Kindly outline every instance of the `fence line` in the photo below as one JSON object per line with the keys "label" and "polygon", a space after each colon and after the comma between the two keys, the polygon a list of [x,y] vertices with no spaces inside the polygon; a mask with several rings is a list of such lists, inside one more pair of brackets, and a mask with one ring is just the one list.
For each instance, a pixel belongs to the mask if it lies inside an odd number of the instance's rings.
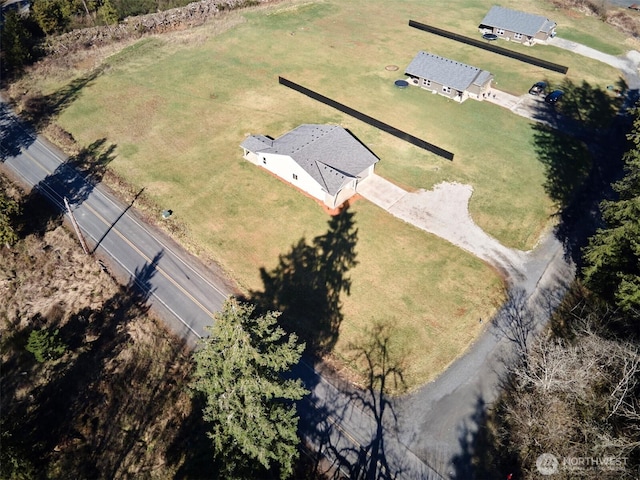
{"label": "fence line", "polygon": [[409,20],[409,26],[424,31],[431,33],[466,44],[473,46],[501,55],[563,74],[567,74],[568,67],[523,54],[479,40],[461,35],[411,20]]}
{"label": "fence line", "polygon": [[394,136],[448,160],[453,160],[454,154],[439,147],[407,133],[347,106],[284,78],[279,76],[279,84],[286,86],[313,99],[332,107],[340,111]]}

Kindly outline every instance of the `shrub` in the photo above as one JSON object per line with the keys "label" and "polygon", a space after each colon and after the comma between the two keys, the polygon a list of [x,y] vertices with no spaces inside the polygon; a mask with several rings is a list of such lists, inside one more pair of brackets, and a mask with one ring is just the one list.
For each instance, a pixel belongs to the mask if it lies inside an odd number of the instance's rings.
{"label": "shrub", "polygon": [[26,350],[32,353],[38,362],[42,363],[46,361],[58,358],[66,352],[67,346],[58,338],[59,330],[50,331],[47,329],[38,329],[31,332],[26,346]]}

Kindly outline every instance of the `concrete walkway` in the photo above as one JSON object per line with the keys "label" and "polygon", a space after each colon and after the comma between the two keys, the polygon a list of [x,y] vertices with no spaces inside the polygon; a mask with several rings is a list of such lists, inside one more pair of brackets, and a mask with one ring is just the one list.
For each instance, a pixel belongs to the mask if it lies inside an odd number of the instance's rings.
{"label": "concrete walkway", "polygon": [[374,174],[359,184],[358,191],[363,197],[387,211],[394,216],[423,230],[438,236],[484,260],[502,272],[511,283],[521,279],[527,256],[526,252],[507,248],[476,225],[469,215],[468,206],[473,190],[472,186],[458,183],[441,183],[429,191],[408,192],[379,176]]}
{"label": "concrete walkway", "polygon": [[544,96],[534,96],[527,93],[520,96],[513,95],[493,88],[492,95],[483,100],[510,110],[517,115],[542,123],[549,123],[540,118],[538,112],[543,108],[544,100]]}

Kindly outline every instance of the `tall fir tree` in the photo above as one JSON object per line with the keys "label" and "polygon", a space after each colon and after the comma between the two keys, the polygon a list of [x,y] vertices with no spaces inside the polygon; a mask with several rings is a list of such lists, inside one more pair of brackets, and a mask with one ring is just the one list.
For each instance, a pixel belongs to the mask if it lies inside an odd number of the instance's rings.
{"label": "tall fir tree", "polygon": [[640,108],[636,108],[632,133],[628,137],[634,146],[624,155],[624,177],[613,185],[618,199],[603,202],[601,208],[606,227],[601,229],[591,238],[584,255],[586,265],[583,271],[585,281],[589,288],[599,293],[636,318],[640,317]]}
{"label": "tall fir tree", "polygon": [[214,454],[224,465],[226,478],[247,476],[256,462],[268,471],[279,472],[282,479],[291,476],[297,456],[299,440],[297,434],[298,417],[294,401],[299,400],[307,393],[299,380],[286,379],[282,376],[298,362],[304,349],[294,334],[287,335],[277,323],[278,313],[271,312],[261,316],[255,316],[253,307],[230,299],[215,317],[213,327],[209,328],[211,335],[203,339],[194,355],[196,365],[192,390],[204,398],[203,417],[212,425],[209,435],[213,442]]}

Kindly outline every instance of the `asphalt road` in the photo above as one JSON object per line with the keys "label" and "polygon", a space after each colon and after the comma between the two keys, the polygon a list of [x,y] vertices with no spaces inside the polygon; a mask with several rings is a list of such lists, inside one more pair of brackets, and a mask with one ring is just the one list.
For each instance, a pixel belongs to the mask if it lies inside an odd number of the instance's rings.
{"label": "asphalt road", "polygon": [[[27,187],[35,187],[50,200],[60,212],[64,212],[64,197],[69,200],[75,218],[97,261],[104,259],[104,264],[122,281],[132,283],[148,297],[148,302],[178,335],[194,345],[197,339],[207,334],[205,327],[212,324],[213,313],[220,310],[225,299],[234,292],[229,283],[219,272],[212,272],[161,232],[144,223],[134,212],[135,200],[129,204],[123,203],[99,184],[94,185],[68,164],[65,155],[18,120],[0,99],[0,168]],[[299,410],[302,418],[301,429],[310,441],[332,458],[341,457],[336,465],[353,477],[368,471],[367,478],[439,479],[443,478],[400,442],[393,427],[388,428],[390,409],[379,411],[376,406],[380,398],[344,386],[340,388],[320,375],[309,361],[302,361],[295,374],[302,378],[312,393],[300,403]],[[322,428],[322,436],[317,436],[318,428]]]}
{"label": "asphalt road", "polygon": [[131,206],[122,203],[100,185],[93,185],[66,163],[67,159],[59,150],[37,135],[26,125],[18,121],[4,103],[0,103],[0,158],[4,170],[28,187],[36,186],[62,212],[64,208],[63,197],[67,197],[74,215],[91,251],[95,250],[96,259],[102,259],[114,275],[125,282],[132,282],[148,297],[150,305],[159,312],[173,330],[192,344],[200,337],[206,335],[205,327],[213,323],[213,314],[220,309],[225,299],[233,292],[230,284],[207,268],[177,245],[162,232],[147,225],[136,216]]}
{"label": "asphalt road", "polygon": [[[435,381],[400,399],[389,399],[372,392],[355,390],[317,372],[310,361],[303,362],[295,373],[303,379],[311,394],[300,403],[301,431],[308,441],[327,456],[337,469],[354,478],[442,479],[446,478],[473,479],[473,441],[488,406],[494,401],[499,390],[500,378],[517,346],[513,338],[519,328],[506,305],[487,326],[487,331]],[[5,167],[29,185],[36,185],[59,206],[65,192],[73,191],[75,214],[92,245],[98,245],[96,253],[105,255],[125,279],[131,279],[150,295],[151,304],[165,313],[164,317],[177,333],[191,340],[205,334],[204,327],[212,323],[211,318],[232,289],[221,275],[217,281],[210,280],[214,275],[165,236],[144,225],[126,205],[118,201],[101,187],[88,184],[64,163],[65,157],[18,123],[0,102],[0,157]],[[512,292],[522,292],[521,314],[531,320],[531,332],[542,328],[574,274],[574,266],[565,258],[563,247],[550,231],[530,254],[510,287]]]}

